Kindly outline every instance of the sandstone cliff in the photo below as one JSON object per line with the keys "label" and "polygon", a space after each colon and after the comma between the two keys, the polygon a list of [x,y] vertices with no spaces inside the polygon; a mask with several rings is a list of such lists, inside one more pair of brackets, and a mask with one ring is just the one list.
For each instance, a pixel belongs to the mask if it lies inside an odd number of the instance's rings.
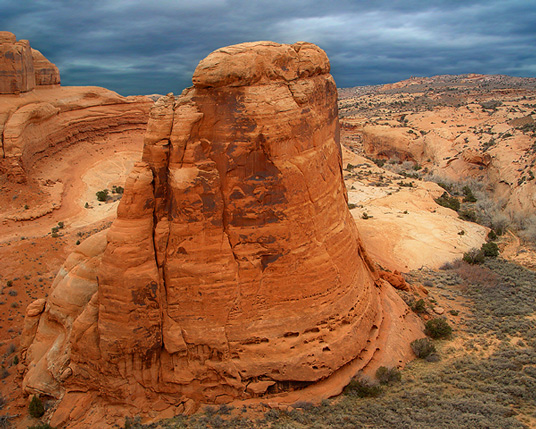
{"label": "sandstone cliff", "polygon": [[349,211],[342,173],[337,112],[337,94],[325,53],[313,44],[280,45],[268,41],[231,46],[215,51],[199,64],[193,76],[194,85],[176,99],[171,95],[160,98],[152,109],[145,139],[143,158],[133,169],[101,256],[81,247],[77,266],[68,261],[55,283],[44,308],[38,301],[27,317],[24,388],[28,392],[39,392],[61,399],[52,421],[54,425],[80,419],[89,426],[131,408],[136,414],[151,415],[192,411],[198,403],[221,403],[265,395],[276,401],[317,400],[338,393],[358,370],[383,364],[398,365],[410,356],[409,341],[421,335],[419,322],[387,283],[381,280],[366,254]]}

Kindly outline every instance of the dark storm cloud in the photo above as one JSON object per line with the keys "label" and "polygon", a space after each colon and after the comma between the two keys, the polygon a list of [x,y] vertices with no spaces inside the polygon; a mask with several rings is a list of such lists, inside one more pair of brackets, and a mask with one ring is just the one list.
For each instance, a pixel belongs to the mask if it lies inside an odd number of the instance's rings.
{"label": "dark storm cloud", "polygon": [[444,1],[271,0],[197,0],[187,1],[167,0],[23,1],[0,0],[0,29],[14,32],[18,38],[29,39],[32,44],[60,67],[63,83],[67,85],[95,85],[104,86],[124,94],[180,92],[184,87],[191,85],[191,76],[197,63],[209,53],[221,46],[255,40],[270,40],[287,43],[304,40],[318,44],[329,54],[336,83],[341,87],[392,82],[414,75],[425,76],[438,74],[481,73],[536,76],[536,3],[528,0]]}

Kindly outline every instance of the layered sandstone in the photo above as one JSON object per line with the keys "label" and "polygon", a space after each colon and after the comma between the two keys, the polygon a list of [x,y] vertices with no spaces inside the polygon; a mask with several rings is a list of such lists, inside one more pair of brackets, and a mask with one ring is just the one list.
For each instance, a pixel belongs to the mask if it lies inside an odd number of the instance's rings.
{"label": "layered sandstone", "polygon": [[12,33],[6,32],[0,32],[0,94],[17,94],[30,91],[36,86],[32,52],[29,42],[25,40],[16,41],[16,37]]}
{"label": "layered sandstone", "polygon": [[[266,395],[295,401],[310,394],[315,400],[338,393],[358,370],[383,363],[399,364],[410,355],[409,342],[421,334],[419,325],[390,286],[382,281],[366,254],[348,207],[343,178],[337,114],[337,94],[325,53],[313,44],[280,45],[268,41],[231,46],[214,52],[199,64],[193,76],[194,85],[176,99],[171,94],[158,100],[150,114],[142,161],[136,164],[126,183],[125,191],[98,267],[86,269],[96,256],[92,253],[79,260],[83,269],[70,270],[57,281],[36,328],[28,320],[25,386],[26,392],[40,392],[62,399],[52,423],[82,418],[88,425],[100,420],[116,404],[135,409],[137,414],[152,414],[172,406],[172,412],[190,411],[195,403],[220,403]],[[51,317],[62,326],[58,336],[44,331]],[[57,296],[77,298],[61,304]],[[80,400],[89,411],[82,417]],[[318,387],[303,388],[319,381]]]}
{"label": "layered sandstone", "polygon": [[79,142],[131,130],[144,130],[148,119],[148,114],[152,101],[146,97],[123,97],[112,91],[97,87],[66,87],[55,86],[35,90],[23,97],[0,97],[0,132],[2,143],[0,151],[0,174],[6,174],[9,181],[21,183],[26,182],[34,166],[49,155]]}
{"label": "layered sandstone", "polygon": [[536,210],[534,165],[536,161],[536,154],[534,145],[536,85],[536,78],[522,78],[497,75],[474,75],[438,76],[427,78],[414,78],[394,84],[373,88],[357,88],[344,90],[345,98],[342,102],[343,124],[347,138],[356,142],[355,148],[374,158],[396,161],[412,161],[429,170],[431,174],[445,181],[471,181],[480,183],[487,193],[517,224],[522,225]]}
{"label": "layered sandstone", "polygon": [[49,85],[60,85],[60,76],[58,68],[52,63],[39,51],[30,47],[30,43],[26,40],[17,41],[15,35],[9,32],[0,32],[0,94],[18,94],[31,91],[38,86]]}
{"label": "layered sandstone", "polygon": [[60,85],[60,75],[58,67],[54,64],[49,61],[41,52],[35,49],[32,49],[32,55],[35,75],[35,79],[36,85]]}

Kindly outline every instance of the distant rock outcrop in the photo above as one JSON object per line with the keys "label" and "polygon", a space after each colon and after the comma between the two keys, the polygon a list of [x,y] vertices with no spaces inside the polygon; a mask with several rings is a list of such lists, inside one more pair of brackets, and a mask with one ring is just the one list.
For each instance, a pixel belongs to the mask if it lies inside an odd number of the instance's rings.
{"label": "distant rock outcrop", "polygon": [[60,77],[58,68],[48,60],[37,50],[31,48],[30,43],[26,40],[17,41],[15,35],[9,32],[0,32],[0,94],[17,94],[27,92],[33,90],[36,86],[47,85],[60,85]]}
{"label": "distant rock outcrop", "polygon": [[24,342],[31,345],[23,353],[28,369],[23,381],[26,392],[40,392],[61,399],[51,424],[82,419],[86,425],[113,418],[118,403],[143,415],[155,415],[167,408],[174,413],[192,411],[198,403],[223,403],[265,395],[276,401],[315,400],[337,394],[358,370],[387,363],[396,366],[412,355],[408,344],[421,334],[419,322],[388,284],[381,280],[363,247],[348,207],[342,172],[337,111],[337,92],[324,51],[309,43],[282,45],[266,41],[232,46],[215,51],[199,64],[193,76],[194,85],[176,99],[171,95],[159,98],[150,114],[142,162],[137,163],[127,181],[116,219],[109,231],[99,267],[93,264],[98,256],[82,245],[77,255],[68,261],[53,286],[36,331],[29,314]]}
{"label": "distant rock outcrop", "polygon": [[59,69],[52,63],[39,51],[35,49],[32,49],[32,53],[35,76],[36,85],[60,85],[60,76]]}

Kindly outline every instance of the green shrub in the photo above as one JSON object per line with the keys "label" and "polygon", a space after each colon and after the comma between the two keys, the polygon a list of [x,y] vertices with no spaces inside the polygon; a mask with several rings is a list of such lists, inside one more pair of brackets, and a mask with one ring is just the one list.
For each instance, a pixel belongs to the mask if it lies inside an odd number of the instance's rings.
{"label": "green shrub", "polygon": [[417,313],[422,313],[426,312],[426,308],[425,303],[423,299],[420,299],[413,303],[413,304],[411,307],[414,312]]}
{"label": "green shrub", "polygon": [[473,195],[472,191],[468,186],[464,186],[462,190],[462,191],[464,195],[463,201],[466,202],[472,203],[477,201],[476,197]]}
{"label": "green shrub", "polygon": [[389,384],[395,383],[401,381],[401,372],[396,368],[389,368],[382,366],[377,369],[375,375],[379,382],[384,385]]}
{"label": "green shrub", "polygon": [[419,358],[424,359],[430,355],[436,352],[435,346],[429,338],[422,338],[413,341],[410,345],[415,355]]}
{"label": "green shrub", "polygon": [[457,212],[460,208],[460,202],[456,197],[452,197],[446,192],[444,192],[441,196],[435,199],[435,201],[437,204],[442,206],[453,210]]}
{"label": "green shrub", "polygon": [[38,423],[37,425],[29,426],[28,429],[56,429],[50,425],[51,424],[45,423]]}
{"label": "green shrub", "polygon": [[494,258],[498,256],[499,254],[499,249],[496,243],[492,242],[489,242],[482,245],[481,250],[486,257],[490,257]]}
{"label": "green shrub", "polygon": [[493,229],[491,229],[488,234],[487,237],[487,241],[493,241],[497,240],[498,236],[497,235]]}
{"label": "green shrub", "polygon": [[484,262],[485,258],[484,253],[480,250],[476,249],[472,249],[464,254],[463,258],[462,258],[464,262],[465,262],[472,265],[478,264],[482,264]]}
{"label": "green shrub", "polygon": [[357,205],[353,203],[348,203],[348,208],[351,210],[357,207]]}
{"label": "green shrub", "polygon": [[43,416],[45,411],[44,408],[43,404],[40,398],[36,395],[34,395],[31,400],[29,406],[29,415],[35,418],[39,418]]}
{"label": "green shrub", "polygon": [[471,222],[477,223],[478,222],[478,218],[474,210],[464,209],[459,211],[459,217],[464,220]]}
{"label": "green shrub", "polygon": [[382,392],[382,387],[368,380],[361,378],[354,377],[350,382],[345,389],[345,393],[349,396],[360,397],[358,398],[373,397],[378,397]]}
{"label": "green shrub", "polygon": [[109,193],[108,189],[106,189],[96,192],[96,196],[98,201],[104,202],[107,200],[108,194]]}
{"label": "green shrub", "polygon": [[426,322],[425,327],[425,334],[435,339],[440,338],[447,338],[451,336],[452,332],[452,329],[445,318],[436,318],[430,320]]}

